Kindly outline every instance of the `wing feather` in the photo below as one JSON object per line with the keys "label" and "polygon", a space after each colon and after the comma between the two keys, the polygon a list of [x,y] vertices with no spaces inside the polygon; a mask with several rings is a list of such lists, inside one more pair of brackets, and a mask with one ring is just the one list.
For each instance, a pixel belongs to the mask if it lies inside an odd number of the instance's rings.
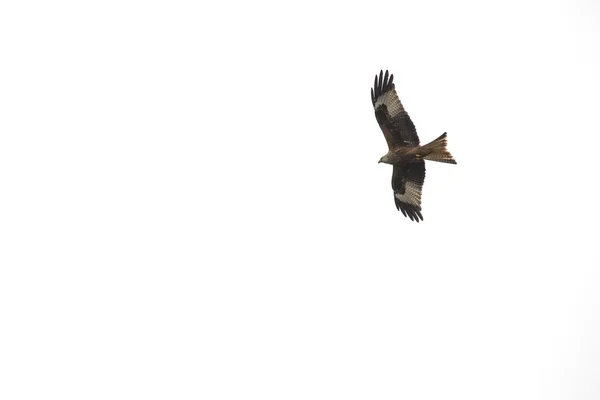
{"label": "wing feather", "polygon": [[393,74],[389,75],[387,69],[384,75],[381,69],[379,76],[375,76],[374,86],[371,90],[371,96],[377,121],[383,132],[390,149],[402,146],[418,146],[420,142],[414,125],[408,114],[405,110],[398,97],[393,80]]}
{"label": "wing feather", "polygon": [[425,177],[425,163],[422,159],[421,161],[413,162],[401,165],[393,165],[392,187],[394,191],[394,198],[397,209],[401,211],[403,215],[417,222],[424,219],[421,213],[421,203],[422,189]]}

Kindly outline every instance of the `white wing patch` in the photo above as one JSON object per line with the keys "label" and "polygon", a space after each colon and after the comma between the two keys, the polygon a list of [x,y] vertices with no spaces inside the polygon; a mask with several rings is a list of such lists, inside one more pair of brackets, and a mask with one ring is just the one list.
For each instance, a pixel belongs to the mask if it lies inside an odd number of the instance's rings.
{"label": "white wing patch", "polygon": [[379,96],[374,106],[375,111],[379,106],[384,105],[386,106],[391,118],[393,118],[403,111],[405,111],[396,93],[395,88]]}
{"label": "white wing patch", "polygon": [[406,193],[402,194],[396,191],[394,194],[397,199],[402,202],[415,206],[420,207],[421,201],[422,186],[412,181],[407,181],[405,184],[405,192]]}

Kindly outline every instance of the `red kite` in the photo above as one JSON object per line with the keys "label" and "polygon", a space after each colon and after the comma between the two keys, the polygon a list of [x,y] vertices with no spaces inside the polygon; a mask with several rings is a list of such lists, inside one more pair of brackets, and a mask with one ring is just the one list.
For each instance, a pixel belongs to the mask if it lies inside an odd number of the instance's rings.
{"label": "red kite", "polygon": [[396,207],[402,212],[404,216],[418,222],[423,219],[421,212],[421,201],[422,189],[425,177],[425,160],[456,164],[450,152],[446,149],[447,141],[445,133],[430,143],[421,147],[415,126],[399,100],[393,81],[393,74],[388,76],[387,69],[384,75],[382,70],[379,75],[375,77],[374,88],[371,89],[371,96],[376,118],[388,144],[389,152],[378,161],[393,165],[392,185]]}

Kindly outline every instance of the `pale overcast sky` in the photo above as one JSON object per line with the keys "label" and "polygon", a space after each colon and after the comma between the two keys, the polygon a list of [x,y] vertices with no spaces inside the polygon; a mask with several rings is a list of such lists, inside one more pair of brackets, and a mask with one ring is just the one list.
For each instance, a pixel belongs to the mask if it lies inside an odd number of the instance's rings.
{"label": "pale overcast sky", "polygon": [[[274,399],[538,400],[600,398],[600,286],[598,160],[600,141],[600,6],[595,1],[458,1],[330,2],[277,2],[7,1],[0,6],[0,240],[0,399]],[[424,144],[448,131],[449,148],[459,165],[428,163],[423,196],[424,222],[416,225],[395,209],[390,182],[392,167],[376,163],[388,149],[373,112],[369,91],[380,68],[394,73],[397,91]]]}

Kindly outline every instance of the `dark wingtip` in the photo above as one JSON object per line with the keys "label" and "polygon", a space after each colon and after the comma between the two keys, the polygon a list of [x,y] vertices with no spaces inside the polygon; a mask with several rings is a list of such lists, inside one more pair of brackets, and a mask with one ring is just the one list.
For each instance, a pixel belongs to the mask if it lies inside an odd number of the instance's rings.
{"label": "dark wingtip", "polygon": [[376,100],[379,95],[378,84],[378,77],[376,73],[374,81],[373,93],[373,105],[374,105]]}
{"label": "dark wingtip", "polygon": [[395,88],[393,81],[394,75],[389,73],[389,69],[385,71],[385,76],[383,70],[380,70],[380,73],[375,75],[374,86],[372,92],[372,100],[375,105],[376,100],[383,94]]}
{"label": "dark wingtip", "polygon": [[419,220],[423,220],[423,219],[422,215],[418,209],[414,208],[410,210],[412,215],[414,219],[417,223],[421,221]]}
{"label": "dark wingtip", "polygon": [[397,200],[396,196],[395,198],[396,202],[395,203],[397,210],[401,211],[403,215],[413,221],[419,222],[424,220],[424,219],[419,207],[403,203]]}
{"label": "dark wingtip", "polygon": [[417,210],[416,212],[419,217],[420,217],[421,221],[423,221],[423,217],[420,211]]}

